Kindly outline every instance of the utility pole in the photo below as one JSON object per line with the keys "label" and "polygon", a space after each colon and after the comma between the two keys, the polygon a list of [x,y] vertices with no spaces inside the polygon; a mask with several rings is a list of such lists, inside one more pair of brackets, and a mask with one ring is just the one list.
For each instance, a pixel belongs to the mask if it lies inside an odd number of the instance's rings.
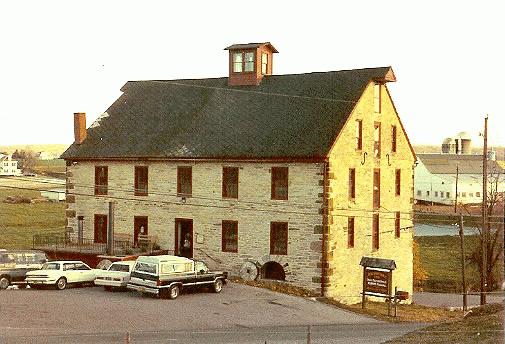
{"label": "utility pole", "polygon": [[459,226],[460,230],[459,231],[460,238],[461,254],[462,274],[462,278],[463,300],[463,311],[466,312],[467,310],[467,289],[466,285],[465,266],[465,258],[464,237],[463,216],[460,212]]}
{"label": "utility pole", "polygon": [[454,212],[457,213],[457,209],[458,195],[458,187],[459,169],[459,164],[457,164],[456,167],[456,177],[455,194],[455,199]]}
{"label": "utility pole", "polygon": [[482,216],[482,238],[483,236],[482,245],[482,276],[481,285],[480,304],[485,306],[486,302],[487,282],[487,267],[488,241],[487,200],[487,135],[488,117],[487,114],[485,118],[484,131],[484,136],[483,159],[483,183]]}

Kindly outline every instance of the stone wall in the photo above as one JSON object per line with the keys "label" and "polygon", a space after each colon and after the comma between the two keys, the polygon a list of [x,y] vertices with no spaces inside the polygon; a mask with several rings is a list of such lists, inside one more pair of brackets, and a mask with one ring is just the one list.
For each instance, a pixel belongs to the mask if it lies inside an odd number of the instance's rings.
{"label": "stone wall", "polygon": [[[398,268],[393,272],[393,291],[395,286],[412,294],[412,260],[413,230],[412,226],[413,196],[413,175],[414,157],[386,87],[382,85],[382,110],[380,114],[374,111],[373,83],[370,83],[357,104],[330,153],[327,190],[329,194],[328,240],[327,295],[345,303],[361,302],[360,293],[362,289],[363,268],[359,264],[362,256],[394,259]],[[380,193],[381,207],[377,210],[373,210],[373,169],[380,169]],[[381,122],[381,159],[374,158],[374,122]],[[379,214],[379,250],[372,249],[372,217],[374,213]],[[356,172],[356,199],[350,200],[348,191],[349,168],[354,168]],[[355,217],[355,230],[354,247],[348,247],[348,217]],[[362,120],[363,136],[361,150],[356,149],[356,120]],[[400,196],[395,196],[395,169],[401,169],[401,189]],[[401,214],[400,219],[401,234],[399,238],[395,238],[395,214],[398,210]],[[392,152],[392,125],[397,126],[397,152]]]}
{"label": "stone wall", "polygon": [[[143,161],[129,162],[81,161],[67,164],[67,206],[68,232],[77,233],[77,216],[84,216],[84,237],[94,239],[94,214],[108,214],[108,201],[115,201],[114,228],[115,233],[130,233],[133,237],[134,216],[148,216],[148,235],[156,235],[161,248],[173,251],[175,244],[175,218],[193,219],[194,247],[194,256],[220,268],[225,269],[236,275],[246,260],[262,262],[277,261],[285,268],[287,281],[299,286],[320,292],[322,220],[322,195],[323,163],[262,163],[240,162],[234,163],[202,162],[163,162]],[[271,200],[271,170],[272,166],[289,166],[289,200]],[[270,225],[272,221],[288,222],[288,254],[270,256]],[[239,200],[222,199],[222,167],[239,167]],[[238,221],[238,253],[222,252],[222,220]],[[177,194],[177,166],[192,166],[192,197],[187,197],[185,203]],[[148,166],[149,176],[149,195],[144,197],[134,196],[134,166]],[[96,165],[108,166],[108,196],[94,196],[94,169]]]}

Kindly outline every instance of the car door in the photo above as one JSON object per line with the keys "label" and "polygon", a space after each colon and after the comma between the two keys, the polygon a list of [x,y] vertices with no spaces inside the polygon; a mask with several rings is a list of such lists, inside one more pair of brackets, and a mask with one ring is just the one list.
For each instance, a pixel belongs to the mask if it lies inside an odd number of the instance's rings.
{"label": "car door", "polygon": [[76,263],[76,269],[78,273],[79,282],[87,282],[92,281],[95,279],[95,275],[93,271],[90,267],[83,263]]}
{"label": "car door", "polygon": [[66,279],[67,279],[67,283],[74,283],[79,282],[79,274],[77,270],[75,268],[75,264],[73,263],[64,263],[63,266],[63,274]]}

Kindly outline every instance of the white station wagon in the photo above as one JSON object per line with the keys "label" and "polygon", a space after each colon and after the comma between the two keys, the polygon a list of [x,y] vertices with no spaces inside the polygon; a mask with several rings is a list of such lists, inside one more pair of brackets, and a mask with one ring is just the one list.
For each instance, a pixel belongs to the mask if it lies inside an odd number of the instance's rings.
{"label": "white station wagon", "polygon": [[122,289],[126,289],[127,284],[130,280],[130,275],[132,270],[135,265],[136,261],[117,261],[119,262],[114,262],[109,266],[108,270],[97,270],[96,278],[94,284],[104,286],[104,289],[108,291],[112,290],[114,288]]}
{"label": "white station wagon", "polygon": [[44,264],[41,270],[36,270],[27,272],[26,279],[27,284],[32,288],[37,288],[44,285],[54,285],[56,289],[61,290],[65,289],[69,283],[82,284],[93,284],[96,276],[96,270],[91,268],[86,264],[81,261],[52,261]]}

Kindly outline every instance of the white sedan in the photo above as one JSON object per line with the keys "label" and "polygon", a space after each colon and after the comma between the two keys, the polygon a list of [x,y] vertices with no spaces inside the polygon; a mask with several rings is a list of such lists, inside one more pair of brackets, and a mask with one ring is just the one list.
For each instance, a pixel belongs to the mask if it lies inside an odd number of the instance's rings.
{"label": "white sedan", "polygon": [[32,288],[37,288],[43,285],[54,285],[59,290],[65,289],[69,283],[83,284],[88,283],[92,284],[96,276],[96,270],[91,268],[86,264],[81,261],[52,261],[44,264],[41,270],[36,270],[27,272],[26,277],[26,283]]}
{"label": "white sedan", "polygon": [[130,279],[130,274],[136,262],[137,261],[119,261],[111,264],[108,270],[97,270],[97,273],[95,281],[95,285],[100,285],[104,286],[104,289],[109,291],[115,288],[119,288],[126,289],[127,284]]}

